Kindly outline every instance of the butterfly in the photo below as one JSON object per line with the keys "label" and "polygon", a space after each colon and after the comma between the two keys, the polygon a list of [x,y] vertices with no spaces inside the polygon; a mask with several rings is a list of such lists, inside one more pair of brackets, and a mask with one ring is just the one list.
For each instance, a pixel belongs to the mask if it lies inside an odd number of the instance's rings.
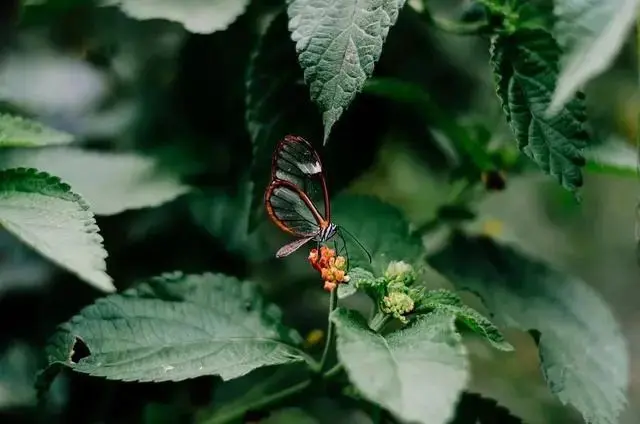
{"label": "butterfly", "polygon": [[318,154],[309,142],[300,136],[288,135],[277,144],[272,160],[271,180],[265,193],[265,205],[267,214],[280,229],[298,238],[277,250],[276,257],[286,257],[313,239],[319,245],[328,241],[338,234],[347,250],[342,231],[351,236],[366,253],[371,262],[371,256],[361,243],[349,232],[332,222],[328,190],[321,160]]}

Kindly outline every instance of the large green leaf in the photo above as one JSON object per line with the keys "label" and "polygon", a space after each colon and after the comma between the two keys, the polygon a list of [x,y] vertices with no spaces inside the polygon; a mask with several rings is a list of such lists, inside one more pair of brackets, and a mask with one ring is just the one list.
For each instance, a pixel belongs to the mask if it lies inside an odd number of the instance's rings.
{"label": "large green leaf", "polygon": [[555,0],[555,7],[554,12],[556,16],[555,35],[564,53],[561,62],[561,69],[552,101],[549,107],[549,112],[554,113],[561,109],[583,85],[604,71],[611,65],[631,31],[640,4],[639,0]]}
{"label": "large green leaf", "polygon": [[258,213],[264,210],[263,201],[264,191],[269,181],[271,170],[271,158],[277,142],[288,134],[298,134],[312,141],[321,137],[322,130],[317,109],[309,99],[306,87],[299,82],[304,76],[298,64],[294,45],[290,42],[286,13],[282,12],[273,19],[262,36],[252,56],[246,78],[246,121],[253,145],[252,179],[253,183],[250,222],[250,228],[253,229],[258,221]]}
{"label": "large green leaf", "polygon": [[536,330],[540,332],[539,347],[542,372],[550,388],[563,403],[572,405],[581,412],[587,422],[594,424],[614,424],[626,403],[626,392],[629,376],[629,360],[624,339],[619,326],[609,308],[595,292],[580,280],[563,274],[529,258],[510,248],[498,245],[487,237],[468,237],[458,234],[445,249],[431,258],[430,263],[439,271],[460,287],[475,292],[495,315],[494,319],[502,325],[526,330]]}
{"label": "large green leaf", "polygon": [[[391,260],[401,260],[411,264],[416,264],[424,253],[422,242],[419,236],[410,234],[409,226],[402,213],[392,206],[372,197],[367,196],[339,195],[332,203],[332,220],[338,225],[343,227],[360,241],[372,256],[372,263],[369,264],[367,257],[348,234],[344,234],[350,260],[350,268],[361,267],[368,270],[373,270],[375,275],[382,275]],[[337,242],[339,248],[341,243]]]}
{"label": "large green leaf", "polygon": [[83,196],[96,215],[112,215],[131,209],[157,206],[174,199],[190,190],[188,186],[181,183],[176,175],[161,170],[151,158],[134,153],[120,153],[89,151],[76,148],[60,147],[51,147],[39,149],[17,149],[5,150],[0,159],[0,168],[27,167],[36,168],[58,176],[73,186],[74,190]]}
{"label": "large green leaf", "polygon": [[82,279],[99,289],[106,291],[116,291],[111,279],[105,272],[107,252],[103,248],[102,239],[92,213],[82,198],[56,177],[33,169],[18,168],[0,171],[0,225],[52,261],[72,272]]}
{"label": "large green leaf", "polygon": [[395,24],[400,10],[404,4],[405,0],[291,0],[288,7],[289,23],[292,39],[295,43],[300,65],[304,70],[304,78],[310,89],[311,99],[318,104],[323,114],[324,130],[324,143],[328,139],[332,127],[362,88],[367,78],[371,76],[375,64],[380,57],[384,42],[391,26]]}
{"label": "large green leaf", "polygon": [[546,112],[556,85],[558,62],[560,50],[551,35],[542,30],[522,30],[513,34],[493,36],[491,47],[491,63],[493,68],[497,93],[501,101],[507,119],[515,136],[519,148],[545,172],[556,178],[565,188],[574,191],[583,184],[581,168],[585,163],[582,150],[587,144],[589,138],[584,125],[586,118],[584,96],[580,93],[572,98],[555,116],[549,116]]}
{"label": "large green leaf", "polygon": [[[108,296],[85,308],[68,322],[61,326],[48,347],[48,365],[63,364],[76,371],[115,380],[138,381],[177,381],[205,375],[218,375],[227,380],[239,377],[259,367],[300,361],[304,358],[296,347],[301,341],[300,334],[282,325],[280,309],[262,299],[255,284],[219,274],[186,275],[175,273],[154,278],[122,293]],[[74,361],[74,352],[78,352],[77,344],[87,346],[88,356]]]}
{"label": "large green leaf", "polygon": [[43,125],[30,119],[6,114],[0,114],[0,147],[32,147],[70,143],[75,139],[72,135]]}
{"label": "large green leaf", "polygon": [[103,5],[118,5],[123,12],[132,18],[140,20],[163,19],[180,23],[189,31],[195,33],[211,33],[227,29],[239,16],[243,14],[250,2],[249,0],[142,0],[106,0]]}
{"label": "large green leaf", "polygon": [[468,378],[468,363],[464,346],[454,324],[455,318],[449,314],[434,313],[421,316],[406,328],[383,337],[369,329],[364,318],[352,310],[338,309],[330,315],[337,329],[337,348],[338,356],[353,383],[364,397],[390,410],[403,420],[427,424],[444,424],[451,418],[459,395],[466,385]]}

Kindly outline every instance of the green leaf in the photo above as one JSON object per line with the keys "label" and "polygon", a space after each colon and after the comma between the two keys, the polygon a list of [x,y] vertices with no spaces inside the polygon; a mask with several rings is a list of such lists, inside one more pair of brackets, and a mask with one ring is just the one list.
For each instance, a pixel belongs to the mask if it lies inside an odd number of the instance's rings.
{"label": "green leaf", "polygon": [[558,112],[582,86],[609,68],[621,49],[633,26],[640,2],[636,0],[555,0],[554,12],[556,16],[555,35],[564,53],[561,62],[561,69],[549,109],[550,114]]}
{"label": "green leaf", "polygon": [[587,161],[586,170],[596,172],[637,178],[639,165],[638,160],[638,153],[637,149],[632,147],[622,140],[612,139],[602,144],[586,150],[585,155]]}
{"label": "green leaf", "polygon": [[252,204],[249,228],[254,229],[258,221],[258,212],[264,213],[263,196],[270,177],[271,158],[277,142],[288,134],[298,134],[312,141],[321,137],[322,131],[317,109],[309,99],[307,87],[298,82],[303,79],[303,73],[297,62],[295,47],[291,42],[287,26],[287,14],[283,11],[271,21],[251,57],[246,78],[246,114],[245,119],[253,146],[253,156],[251,178],[254,184],[252,192]]}
{"label": "green leaf", "polygon": [[383,337],[369,329],[364,319],[357,312],[339,308],[330,315],[337,331],[337,353],[352,382],[365,398],[388,409],[403,420],[420,423],[444,424],[451,418],[459,395],[466,385],[468,378],[468,360],[460,335],[456,332],[453,315],[436,313],[420,316],[407,327]]}
{"label": "green leaf", "polygon": [[257,232],[249,233],[249,218],[251,198],[254,184],[243,178],[234,192],[226,192],[222,190],[205,191],[192,196],[189,203],[191,213],[195,221],[205,229],[212,236],[224,242],[225,248],[230,252],[260,257],[273,255],[263,247],[262,240]]}
{"label": "green leaf", "polygon": [[412,265],[417,264],[424,253],[422,242],[419,236],[410,234],[409,225],[400,212],[396,208],[373,197],[365,196],[341,195],[336,197],[332,203],[332,219],[337,225],[342,226],[360,241],[373,257],[371,265],[360,247],[346,233],[344,237],[348,247],[349,263],[351,269],[359,267],[373,271],[375,275],[382,275],[391,260],[402,260]]}
{"label": "green leaf", "polygon": [[507,119],[515,136],[519,149],[535,162],[544,172],[556,178],[562,186],[571,191],[575,191],[583,182],[581,168],[586,163],[581,150],[586,146],[589,137],[585,129],[586,114],[583,94],[579,93],[559,111],[558,115],[550,116],[546,114],[557,79],[557,66],[560,50],[551,35],[541,30],[522,30],[510,35],[493,36],[491,47],[491,62],[495,76],[497,94],[501,101]]}
{"label": "green leaf", "polygon": [[92,213],[82,198],[71,190],[70,186],[61,182],[59,178],[33,169],[18,168],[0,171],[0,225],[44,256],[100,290],[111,292],[116,290],[110,277],[105,273],[107,252],[103,248],[102,239]]}
{"label": "green leaf", "polygon": [[[115,380],[134,381],[178,381],[205,375],[218,375],[227,380],[239,377],[259,367],[300,361],[304,359],[300,350],[295,347],[303,341],[298,333],[281,324],[281,312],[275,305],[265,302],[254,283],[219,274],[186,275],[174,273],[154,278],[122,293],[108,296],[85,308],[68,322],[62,325],[47,348],[48,365],[63,364],[76,371]],[[78,344],[85,345],[89,355],[75,362],[74,357]]]}
{"label": "green leaf", "polygon": [[190,32],[206,34],[227,29],[236,19],[244,13],[250,2],[249,0],[142,0],[107,0],[103,5],[117,5],[124,13],[132,18],[140,20],[163,19],[180,23]]}
{"label": "green leaf", "polygon": [[70,134],[48,127],[30,119],[7,114],[0,114],[0,147],[34,147],[50,145],[65,144],[70,143],[74,141],[74,136]]}
{"label": "green leaf", "polygon": [[375,64],[380,57],[384,42],[391,26],[395,25],[400,9],[404,6],[405,0],[337,0],[330,2],[322,0],[291,0],[288,7],[289,23],[292,39],[295,43],[300,65],[304,70],[304,79],[310,88],[311,99],[318,104],[323,114],[324,132],[324,143],[326,144],[332,128],[363,86],[367,78],[371,76]]}
{"label": "green leaf", "polygon": [[369,271],[359,267],[356,267],[349,270],[348,273],[350,280],[348,283],[338,285],[338,298],[341,299],[348,297],[356,293],[359,284],[363,282],[371,281],[375,279],[374,275]]}
{"label": "green leaf", "polygon": [[565,275],[510,248],[500,245],[485,237],[468,237],[458,234],[445,249],[430,259],[430,263],[440,272],[462,288],[470,290],[480,296],[499,324],[524,330],[538,330],[541,334],[539,341],[540,358],[543,374],[551,390],[563,403],[572,405],[581,412],[586,421],[593,424],[613,424],[626,404],[626,390],[629,377],[629,360],[624,339],[619,326],[609,308],[591,288],[576,278]]}
{"label": "green leaf", "polygon": [[17,149],[5,150],[0,159],[0,168],[33,167],[58,176],[73,186],[74,190],[83,196],[96,215],[113,215],[126,210],[157,206],[174,199],[190,190],[188,186],[183,185],[175,175],[160,169],[152,158],[133,153],[121,153],[101,152],[65,147],[52,147],[39,149]]}
{"label": "green leaf", "polygon": [[488,319],[474,309],[464,304],[458,295],[448,290],[442,289],[427,291],[416,306],[416,312],[431,311],[439,311],[449,313],[455,316],[459,322],[488,341],[494,348],[504,351],[510,351],[514,350],[513,346],[507,342],[502,334],[496,326]]}

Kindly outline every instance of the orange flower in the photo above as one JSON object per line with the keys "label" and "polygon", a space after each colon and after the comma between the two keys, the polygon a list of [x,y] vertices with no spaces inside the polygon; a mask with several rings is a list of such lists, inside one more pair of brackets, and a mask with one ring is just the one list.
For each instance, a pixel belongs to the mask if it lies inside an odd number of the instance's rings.
{"label": "orange flower", "polygon": [[324,289],[328,291],[332,291],[341,283],[345,283],[349,281],[349,277],[346,273],[346,259],[341,256],[336,256],[336,251],[325,246],[322,246],[319,253],[317,249],[312,249],[309,255],[308,259],[312,266],[320,273],[324,283]]}

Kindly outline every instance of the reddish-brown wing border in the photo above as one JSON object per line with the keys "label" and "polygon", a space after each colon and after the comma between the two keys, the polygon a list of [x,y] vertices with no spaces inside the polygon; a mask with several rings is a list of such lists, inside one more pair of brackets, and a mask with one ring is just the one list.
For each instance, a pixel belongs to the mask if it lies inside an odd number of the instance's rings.
{"label": "reddish-brown wing border", "polygon": [[314,236],[318,233],[300,233],[293,230],[288,226],[287,227],[286,222],[277,217],[270,200],[274,190],[279,187],[286,187],[295,192],[311,211],[318,224],[319,230],[328,227],[328,221],[323,218],[313,203],[305,193],[292,183],[284,180],[276,179],[269,186],[265,194],[265,205],[268,215],[279,228],[288,233],[300,237]]}
{"label": "reddish-brown wing border", "polygon": [[[310,143],[302,137],[293,135],[286,135],[283,139],[279,141],[272,157],[271,182],[269,188],[275,181],[284,181],[276,177],[277,164],[277,160],[284,145],[288,143],[297,143],[301,144],[312,153],[316,160],[320,165],[321,172],[318,174],[309,175],[308,178],[319,178],[320,180],[323,193],[324,203],[324,221],[331,222],[331,214],[328,189],[326,183],[326,179],[324,173],[324,167],[318,153]],[[314,214],[318,211],[314,204]],[[310,201],[307,195],[304,196]],[[302,192],[299,188],[297,191]]]}

